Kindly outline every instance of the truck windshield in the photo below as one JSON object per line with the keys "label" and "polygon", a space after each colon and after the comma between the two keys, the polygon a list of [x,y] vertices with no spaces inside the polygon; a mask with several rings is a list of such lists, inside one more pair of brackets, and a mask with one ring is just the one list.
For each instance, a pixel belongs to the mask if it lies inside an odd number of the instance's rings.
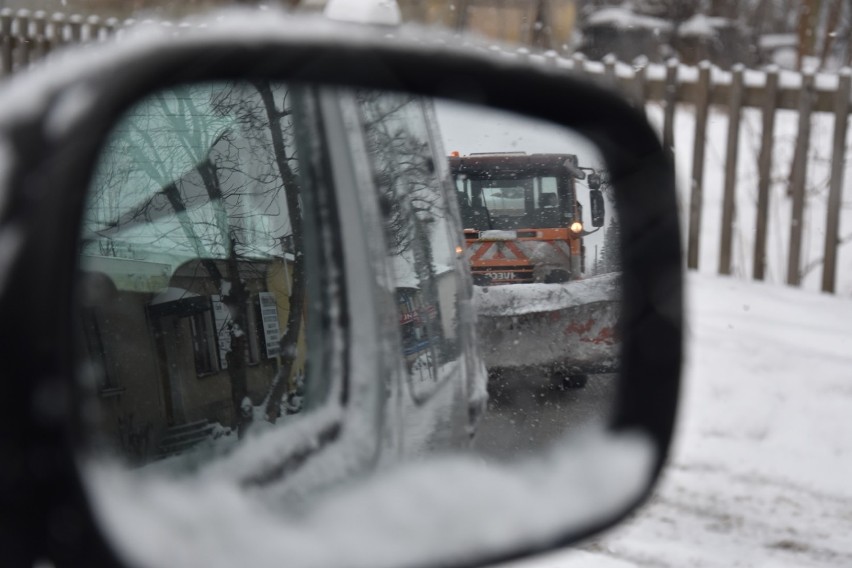
{"label": "truck windshield", "polygon": [[497,178],[491,177],[480,179],[460,175],[455,178],[465,228],[480,230],[496,229],[501,230],[510,230],[540,228],[558,228],[567,226],[571,218],[570,199],[558,191],[557,176],[540,176],[517,178]]}

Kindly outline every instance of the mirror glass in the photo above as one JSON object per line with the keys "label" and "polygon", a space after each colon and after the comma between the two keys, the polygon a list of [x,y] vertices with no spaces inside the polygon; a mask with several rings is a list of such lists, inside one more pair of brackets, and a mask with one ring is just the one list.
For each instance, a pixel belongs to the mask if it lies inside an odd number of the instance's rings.
{"label": "mirror glass", "polygon": [[[450,167],[459,203],[467,257],[472,270],[480,349],[488,372],[489,408],[479,425],[473,447],[487,455],[509,458],[537,452],[570,430],[603,425],[611,410],[617,390],[619,294],[619,235],[613,191],[593,187],[608,175],[598,149],[589,140],[560,126],[464,104],[439,101],[435,104],[445,148],[451,153]],[[599,230],[594,222],[595,196],[600,203],[597,209],[606,227]]]}
{"label": "mirror glass", "polygon": [[[525,542],[523,529],[492,543],[475,537],[480,521],[496,513],[483,505],[468,507],[467,537],[438,548],[410,523],[434,524],[478,491],[497,507],[542,500],[535,525],[555,535],[606,516],[644,487],[652,455],[641,440],[608,439],[604,431],[618,393],[620,285],[618,217],[606,166],[593,143],[564,127],[480,106],[408,95],[256,80],[183,85],[150,94],[122,114],[101,149],[85,205],[79,248],[77,331],[78,374],[87,401],[80,416],[87,449],[79,458],[105,525],[128,553],[149,565],[167,561],[162,548],[136,536],[142,529],[167,540],[186,530],[195,535],[172,546],[215,558],[215,566],[241,557],[235,541],[261,539],[260,555],[299,533],[302,552],[293,565],[391,565],[418,548],[430,558],[510,549]],[[392,506],[353,531],[352,521],[365,506],[429,496],[415,521]],[[344,546],[339,556],[316,556],[305,526],[323,527],[316,534]],[[407,525],[406,545],[384,555],[386,523]],[[344,543],[356,535],[380,548],[348,550]],[[224,530],[248,518],[252,530]],[[512,511],[513,527],[525,512]],[[281,539],[262,538],[273,529]]]}

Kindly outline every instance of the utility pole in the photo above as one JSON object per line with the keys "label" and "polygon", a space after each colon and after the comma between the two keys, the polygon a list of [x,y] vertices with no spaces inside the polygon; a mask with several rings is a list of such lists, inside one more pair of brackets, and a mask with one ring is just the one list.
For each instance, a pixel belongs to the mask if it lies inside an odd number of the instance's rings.
{"label": "utility pole", "polygon": [[595,247],[594,264],[594,271],[593,275],[597,275],[599,272],[599,263],[598,250],[598,246],[596,243]]}

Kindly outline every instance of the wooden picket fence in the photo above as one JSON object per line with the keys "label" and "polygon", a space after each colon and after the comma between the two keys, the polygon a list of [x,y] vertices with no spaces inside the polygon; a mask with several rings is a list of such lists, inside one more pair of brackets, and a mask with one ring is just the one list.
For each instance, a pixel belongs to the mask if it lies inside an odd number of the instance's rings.
{"label": "wooden picket fence", "polygon": [[[788,191],[792,202],[786,272],[786,284],[800,286],[802,278],[802,237],[805,223],[806,185],[812,118],[817,114],[832,116],[833,134],[822,265],[822,291],[834,293],[837,279],[837,259],[840,242],[840,214],[844,183],[844,173],[852,82],[852,70],[845,68],[831,81],[818,81],[814,73],[781,72],[776,67],[757,72],[738,66],[726,73],[705,62],[696,67],[685,67],[674,59],[664,65],[626,64],[609,57],[602,62],[587,61],[581,54],[566,60],[555,55],[533,56],[520,51],[528,57],[543,58],[554,65],[588,77],[618,90],[638,107],[645,108],[649,102],[658,103],[663,107],[662,137],[664,145],[674,151],[675,111],[681,105],[691,106],[695,118],[688,208],[686,264],[691,269],[697,269],[701,242],[708,116],[711,106],[727,115],[728,124],[718,266],[719,274],[731,274],[732,253],[741,122],[744,109],[756,109],[762,117],[754,243],[751,278],[762,280],[766,277],[767,245],[776,118],[779,111],[795,111],[799,119]],[[677,152],[683,152],[683,141],[679,140]]]}
{"label": "wooden picket fence", "polygon": [[[792,206],[786,276],[787,284],[799,286],[802,278],[802,238],[805,219],[806,187],[812,116],[819,113],[833,116],[833,146],[826,212],[822,283],[823,291],[835,292],[840,218],[852,81],[852,71],[844,68],[836,81],[820,82],[813,73],[796,74],[792,81],[790,72],[781,73],[776,69],[753,71],[738,67],[729,72],[720,72],[707,63],[688,68],[673,60],[664,65],[624,64],[611,57],[601,62],[588,61],[581,56],[562,58],[555,54],[533,55],[521,48],[519,56],[539,59],[570,72],[584,75],[615,88],[642,109],[650,102],[661,104],[663,111],[662,139],[666,147],[673,148],[675,110],[680,104],[693,107],[695,117],[690,195],[687,219],[687,267],[698,269],[703,206],[704,178],[708,115],[711,107],[724,110],[728,117],[728,124],[718,270],[722,274],[731,274],[733,228],[735,220],[735,199],[740,123],[744,109],[755,109],[762,114],[761,146],[758,161],[758,182],[752,274],[753,279],[763,280],[766,274],[767,240],[773,148],[777,112],[785,110],[798,112],[798,130],[789,189]],[[0,76],[8,75],[49,54],[52,50],[69,43],[102,41],[134,21],[78,16],[2,9],[0,13]]]}
{"label": "wooden picket fence", "polygon": [[97,16],[84,17],[79,15],[66,16],[60,13],[49,15],[43,11],[31,12],[27,10],[14,11],[5,7],[0,12],[0,75],[5,76],[28,66],[32,62],[44,57],[54,50],[66,44],[84,42],[101,41],[114,34],[116,30],[128,23],[114,18],[104,19]]}

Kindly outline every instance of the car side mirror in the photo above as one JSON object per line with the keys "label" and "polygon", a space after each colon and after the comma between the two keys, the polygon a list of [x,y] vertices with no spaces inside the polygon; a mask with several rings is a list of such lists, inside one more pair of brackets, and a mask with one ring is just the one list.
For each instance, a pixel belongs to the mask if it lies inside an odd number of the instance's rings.
{"label": "car side mirror", "polygon": [[[0,399],[0,440],[8,475],[0,476],[0,540],[19,563],[182,565],[281,562],[294,566],[471,566],[517,558],[577,542],[620,521],[648,497],[666,460],[674,423],[681,361],[681,255],[672,160],[643,116],[617,96],[534,58],[521,60],[404,30],[374,29],[267,12],[234,14],[198,28],[128,34],[110,48],[72,50],[12,82],[0,96],[3,164],[0,230],[0,319],[11,324],[0,327],[7,392]],[[605,200],[612,199],[608,230],[585,236],[567,159],[607,170],[612,189],[605,197],[589,176],[592,226],[604,227]],[[557,421],[534,445],[523,439],[507,455],[480,451],[485,424],[495,440],[516,434],[521,415],[536,429],[545,415]],[[596,379],[586,421],[577,425],[567,393]],[[444,148],[450,131],[470,143],[467,155],[452,164]],[[581,278],[592,238],[599,236],[603,269]],[[519,137],[484,150],[489,123]],[[525,388],[541,376],[556,383],[507,394],[507,381]],[[463,227],[465,202],[471,219],[488,226]]]}

